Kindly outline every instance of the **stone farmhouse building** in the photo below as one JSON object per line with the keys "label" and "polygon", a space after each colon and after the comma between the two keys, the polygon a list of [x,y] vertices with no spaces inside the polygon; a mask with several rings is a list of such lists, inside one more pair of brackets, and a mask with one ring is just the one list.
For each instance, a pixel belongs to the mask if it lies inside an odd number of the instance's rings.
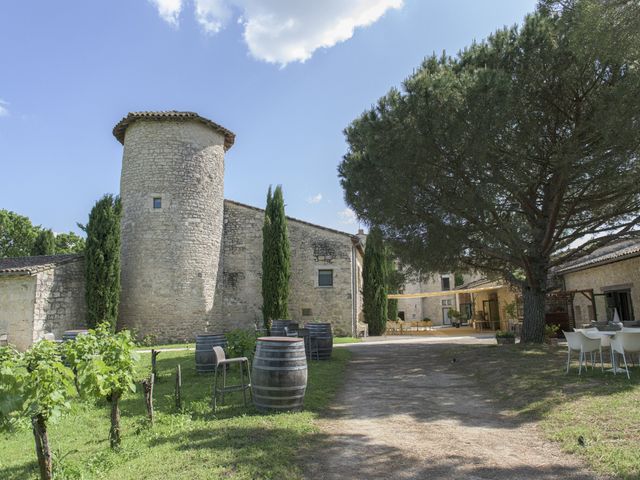
{"label": "stone farmhouse building", "polygon": [[574,321],[577,326],[596,321],[611,321],[615,310],[622,321],[629,322],[640,320],[640,239],[617,242],[599,249],[587,256],[558,268],[555,273],[561,280],[563,290],[569,294],[575,292],[571,296]]}
{"label": "stone farmhouse building", "polygon": [[[197,333],[224,332],[237,328],[251,328],[262,323],[261,297],[262,227],[265,210],[224,199],[224,156],[235,140],[235,135],[221,126],[192,112],[131,112],[117,124],[113,131],[115,137],[124,146],[120,191],[123,209],[122,222],[120,327],[132,329],[138,338],[149,337],[158,342],[191,341]],[[301,323],[313,321],[331,322],[336,335],[355,335],[362,330],[362,262],[364,247],[361,237],[288,217],[288,226],[291,249],[291,269],[289,317]],[[59,338],[64,330],[84,327],[86,307],[84,303],[83,256],[65,256],[0,259],[0,336],[4,333],[7,342],[24,349],[50,332]]]}

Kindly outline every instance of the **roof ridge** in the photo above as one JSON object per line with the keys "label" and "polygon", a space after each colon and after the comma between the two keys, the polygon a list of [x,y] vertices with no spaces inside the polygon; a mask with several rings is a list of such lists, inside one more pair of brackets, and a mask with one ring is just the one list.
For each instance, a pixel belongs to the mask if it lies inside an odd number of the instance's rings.
{"label": "roof ridge", "polygon": [[[356,234],[353,234],[328,227],[316,224],[310,222],[286,215],[287,220],[293,221],[335,233],[348,236],[353,239],[354,237],[359,239]],[[263,212],[266,210],[263,208],[257,207],[239,202],[234,200],[224,199],[224,201],[229,203],[259,211]]]}

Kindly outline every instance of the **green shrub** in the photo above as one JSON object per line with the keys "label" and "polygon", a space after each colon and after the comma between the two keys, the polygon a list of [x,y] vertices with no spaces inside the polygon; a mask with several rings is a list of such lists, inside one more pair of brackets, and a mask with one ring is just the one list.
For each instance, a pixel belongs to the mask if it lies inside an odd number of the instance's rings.
{"label": "green shrub", "polygon": [[238,357],[246,357],[252,360],[254,355],[256,341],[255,334],[249,330],[235,329],[225,335],[227,342],[227,354],[229,358]]}
{"label": "green shrub", "polygon": [[497,330],[495,336],[497,338],[515,338],[515,333],[511,331],[507,330]]}
{"label": "green shrub", "polygon": [[544,328],[544,335],[545,339],[556,338],[557,338],[560,328],[558,325],[554,324],[546,324]]}

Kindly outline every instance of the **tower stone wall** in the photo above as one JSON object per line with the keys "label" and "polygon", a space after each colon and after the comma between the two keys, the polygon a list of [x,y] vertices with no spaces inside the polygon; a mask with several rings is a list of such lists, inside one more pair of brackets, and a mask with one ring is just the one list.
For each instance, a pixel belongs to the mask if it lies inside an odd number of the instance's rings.
{"label": "tower stone wall", "polygon": [[213,303],[221,257],[223,221],[224,152],[233,142],[233,134],[195,114],[176,112],[129,114],[114,130],[114,134],[124,145],[121,180],[122,220],[121,275],[122,290],[119,319],[121,326],[152,337],[157,341],[192,340],[195,334],[207,331],[213,315]]}

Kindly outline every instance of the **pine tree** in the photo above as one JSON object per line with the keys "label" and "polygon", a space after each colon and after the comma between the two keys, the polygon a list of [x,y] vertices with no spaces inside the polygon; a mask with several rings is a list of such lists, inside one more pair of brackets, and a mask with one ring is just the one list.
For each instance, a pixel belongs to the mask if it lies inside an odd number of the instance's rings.
{"label": "pine tree", "polygon": [[86,281],[85,292],[87,307],[87,325],[92,328],[101,323],[107,322],[115,332],[120,294],[120,226],[121,206],[120,199],[111,195],[105,195],[92,208],[86,228],[87,236],[85,254],[85,277]]}
{"label": "pine tree", "polygon": [[363,263],[363,310],[365,321],[368,325],[369,335],[382,335],[386,329],[387,311],[386,260],[381,230],[377,227],[372,227],[367,238],[364,258]]}
{"label": "pine tree", "polygon": [[524,313],[523,343],[541,343],[544,338],[546,294],[555,287],[549,280],[555,268],[578,259],[616,241],[637,237],[640,223],[640,143],[638,139],[638,114],[640,107],[640,8],[637,1],[569,0],[544,0],[536,12],[526,17],[522,25],[500,29],[486,39],[461,50],[457,56],[430,56],[398,89],[394,88],[345,130],[349,149],[338,169],[347,202],[361,220],[380,227],[393,240],[395,253],[415,270],[427,273],[470,270],[482,272],[491,278],[501,277],[522,293]]}
{"label": "pine tree", "polygon": [[36,238],[33,249],[32,254],[35,255],[52,255],[56,253],[56,245],[55,236],[52,230],[48,229],[44,229],[39,232]]}
{"label": "pine tree", "polygon": [[268,191],[263,230],[262,288],[264,325],[268,330],[273,319],[288,319],[288,303],[290,268],[290,251],[283,195],[281,186],[277,186],[272,195],[271,186]]}

